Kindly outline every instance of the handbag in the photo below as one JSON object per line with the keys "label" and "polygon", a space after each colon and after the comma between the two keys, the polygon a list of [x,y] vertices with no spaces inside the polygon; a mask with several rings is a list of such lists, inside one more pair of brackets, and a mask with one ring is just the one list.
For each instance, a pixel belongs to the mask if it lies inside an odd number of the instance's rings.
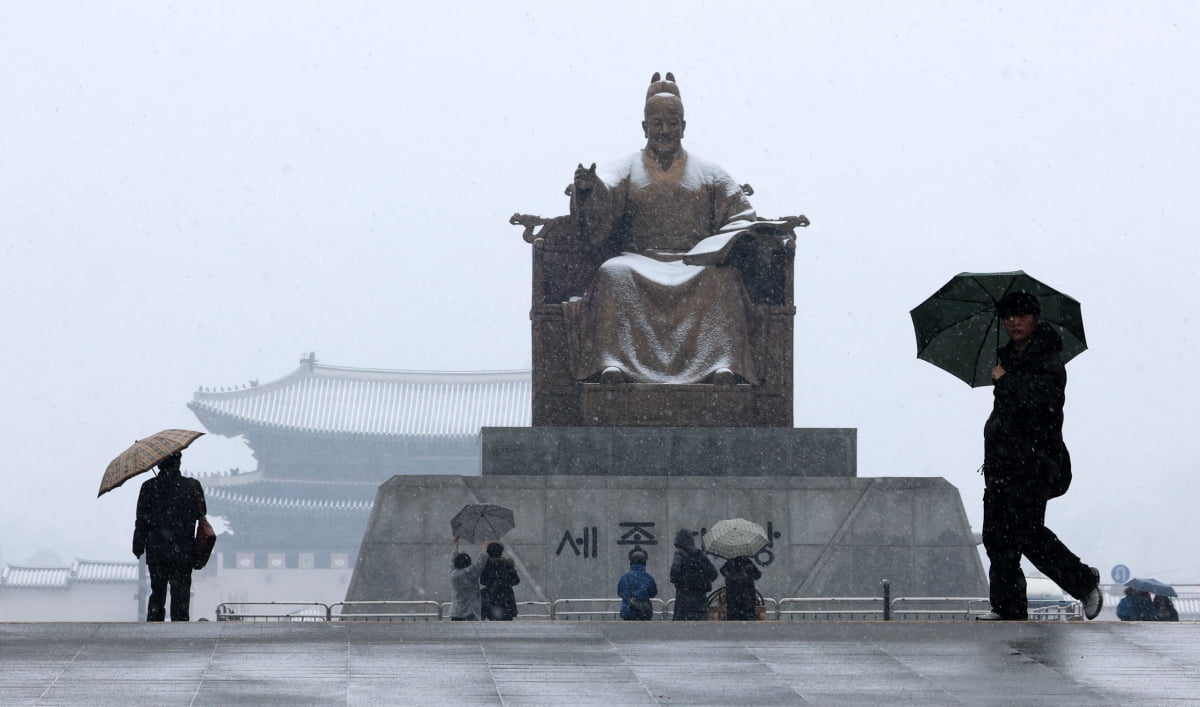
{"label": "handbag", "polygon": [[1047,470],[1044,480],[1044,493],[1047,499],[1057,498],[1065,494],[1069,488],[1072,480],[1072,467],[1069,452],[1064,444],[1058,460],[1058,464]]}
{"label": "handbag", "polygon": [[212,554],[217,536],[211,525],[204,516],[201,516],[197,523],[195,539],[195,553],[194,570],[200,570],[205,567]]}

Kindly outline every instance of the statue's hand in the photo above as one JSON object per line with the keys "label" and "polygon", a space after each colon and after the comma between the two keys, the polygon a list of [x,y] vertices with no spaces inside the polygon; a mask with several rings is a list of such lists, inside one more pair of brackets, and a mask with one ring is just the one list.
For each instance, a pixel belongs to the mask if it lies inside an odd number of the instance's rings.
{"label": "statue's hand", "polygon": [[590,167],[586,168],[580,163],[575,170],[573,184],[575,196],[581,201],[589,195],[591,191],[597,187],[600,181],[596,173],[596,164],[592,163]]}

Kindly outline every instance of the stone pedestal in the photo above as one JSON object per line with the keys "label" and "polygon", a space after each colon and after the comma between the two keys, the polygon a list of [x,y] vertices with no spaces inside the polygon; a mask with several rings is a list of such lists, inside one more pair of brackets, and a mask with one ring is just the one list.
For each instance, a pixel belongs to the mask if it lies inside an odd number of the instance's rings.
{"label": "stone pedestal", "polygon": [[508,553],[515,559],[522,582],[516,589],[519,600],[615,596],[617,578],[628,568],[627,552],[638,544],[649,552],[648,570],[657,578],[664,601],[674,596],[669,577],[673,537],[680,527],[702,532],[722,518],[745,517],[769,530],[772,542],[757,558],[764,574],[757,587],[767,597],[878,596],[880,579],[889,579],[894,596],[986,596],[986,582],[958,491],[941,478],[856,478],[849,476],[758,475],[754,476],[663,474],[619,475],[490,473],[480,477],[396,476],[380,487],[347,595],[347,600],[426,599],[449,602],[450,520],[466,503],[495,503],[514,510],[518,526],[504,538]]}
{"label": "stone pedestal", "polygon": [[529,427],[520,428],[482,428],[481,474],[486,475],[549,475],[702,476],[721,477],[774,476],[799,477],[852,477],[856,475],[856,430],[837,428],[656,427]]}

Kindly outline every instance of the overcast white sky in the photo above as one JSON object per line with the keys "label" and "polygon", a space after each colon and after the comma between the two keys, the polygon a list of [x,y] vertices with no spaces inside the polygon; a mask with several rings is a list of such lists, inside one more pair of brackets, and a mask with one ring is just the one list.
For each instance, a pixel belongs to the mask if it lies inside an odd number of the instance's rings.
{"label": "overcast white sky", "polygon": [[[419,9],[397,3],[51,3],[6,3],[0,22],[0,291],[3,302],[0,561],[21,565],[33,557],[132,559],[129,549],[137,482],[95,499],[103,467],[133,440],[163,428],[199,426],[185,405],[199,386],[229,386],[284,376],[308,350],[327,364],[400,369],[528,369],[528,248],[506,219],[515,211],[558,216],[574,166],[638,149],[643,91],[653,71],[674,71],[688,109],[685,145],[753,185],[760,216],[809,215],[797,255],[796,426],[859,428],[859,476],[943,476],[960,489],[973,527],[980,525],[982,430],[992,397],[917,359],[908,311],[957,272],[1022,269],[1081,300],[1091,349],[1070,363],[1066,434],[1075,465],[1075,488],[1049,506],[1048,523],[1088,563],[1176,582],[1199,582],[1195,418],[1198,304],[1195,212],[1200,183],[1199,5],[1188,2],[893,2],[652,3],[431,3]],[[240,442],[206,435],[188,453],[185,467],[200,471],[253,466]]]}

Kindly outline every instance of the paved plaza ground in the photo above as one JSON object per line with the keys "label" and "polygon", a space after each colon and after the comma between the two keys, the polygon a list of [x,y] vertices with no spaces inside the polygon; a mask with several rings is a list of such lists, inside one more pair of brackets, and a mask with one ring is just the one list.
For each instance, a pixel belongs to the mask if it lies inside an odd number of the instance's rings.
{"label": "paved plaza ground", "polygon": [[503,623],[398,622],[394,623],[16,623],[0,624],[0,705],[864,705],[1200,705],[1200,623],[891,621],[837,621],[722,623],[527,622]]}

